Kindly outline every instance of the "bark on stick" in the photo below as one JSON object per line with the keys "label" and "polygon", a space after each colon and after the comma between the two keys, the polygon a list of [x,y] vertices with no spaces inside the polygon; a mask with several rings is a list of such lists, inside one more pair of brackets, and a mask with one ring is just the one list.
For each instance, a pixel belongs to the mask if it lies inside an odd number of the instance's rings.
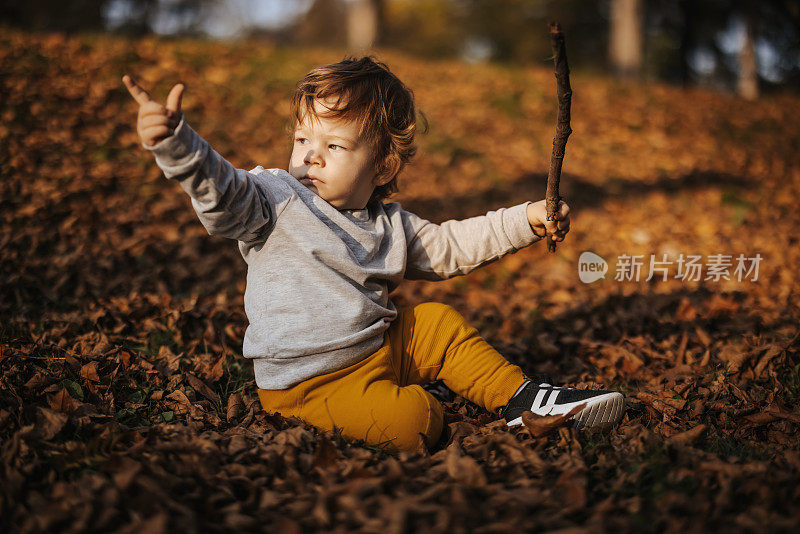
{"label": "bark on stick", "polygon": [[[551,22],[549,28],[555,68],[555,75],[557,82],[557,88],[558,110],[556,132],[553,143],[553,148],[547,182],[546,197],[546,204],[547,220],[554,220],[561,198],[559,194],[559,186],[561,171],[567,140],[572,131],[570,125],[570,110],[572,93],[569,80],[569,70],[565,48],[564,37],[558,22]],[[547,239],[547,247],[550,252],[555,252],[556,244],[548,234]]]}

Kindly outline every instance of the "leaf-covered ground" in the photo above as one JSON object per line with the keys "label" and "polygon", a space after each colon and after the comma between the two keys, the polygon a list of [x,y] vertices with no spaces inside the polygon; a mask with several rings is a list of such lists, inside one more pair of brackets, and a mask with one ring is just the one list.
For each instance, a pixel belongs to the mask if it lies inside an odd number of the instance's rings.
{"label": "leaf-covered ground", "polygon": [[[800,97],[777,94],[752,103],[724,94],[652,84],[620,83],[589,72],[573,72],[572,128],[562,179],[562,193],[572,207],[572,231],[553,255],[540,243],[462,278],[439,283],[409,282],[393,294],[399,304],[445,301],[463,313],[495,347],[531,373],[548,373],[560,384],[618,389],[628,397],[627,415],[614,429],[588,432],[566,427],[538,440],[459,397],[446,403],[447,435],[433,448],[392,455],[260,410],[249,362],[241,357],[245,265],[234,242],[206,235],[182,189],[164,179],[135,134],[136,108],[119,80],[128,71],[161,100],[175,81],[187,83],[184,110],[193,127],[239,168],[284,166],[288,160],[287,98],[295,81],[314,65],[339,60],[343,51],[277,49],[263,42],[215,43],[200,41],[35,35],[4,29],[0,39],[0,530],[26,532],[226,532],[235,531],[496,532],[528,530],[683,532],[706,531],[796,531],[800,526],[800,374],[797,266],[800,262]],[[386,52],[380,56],[411,86],[430,124],[417,160],[402,176],[398,202],[432,221],[460,218],[542,197],[555,123],[555,82],[546,57],[528,69],[419,60]],[[651,254],[660,260],[726,254],[734,259],[726,279],[676,280],[677,264],[646,282]],[[589,250],[608,260],[607,278],[587,285],[578,279],[578,256]],[[614,280],[621,255],[643,255],[640,280]],[[762,257],[758,274],[737,280],[734,270],[736,256]]]}

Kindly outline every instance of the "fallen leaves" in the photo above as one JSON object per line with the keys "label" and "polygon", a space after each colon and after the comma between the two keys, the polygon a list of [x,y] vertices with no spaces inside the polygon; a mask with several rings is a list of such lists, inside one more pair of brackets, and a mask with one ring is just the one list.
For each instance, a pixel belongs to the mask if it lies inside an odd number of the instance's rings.
{"label": "fallen leaves", "polygon": [[42,407],[37,407],[36,424],[21,428],[20,436],[27,439],[51,440],[62,429],[67,421],[67,417],[65,414]]}
{"label": "fallen leaves", "polygon": [[445,457],[445,466],[447,474],[455,480],[468,486],[477,487],[484,487],[487,483],[487,479],[480,466],[472,457],[464,455],[455,441],[447,449],[447,453]]}

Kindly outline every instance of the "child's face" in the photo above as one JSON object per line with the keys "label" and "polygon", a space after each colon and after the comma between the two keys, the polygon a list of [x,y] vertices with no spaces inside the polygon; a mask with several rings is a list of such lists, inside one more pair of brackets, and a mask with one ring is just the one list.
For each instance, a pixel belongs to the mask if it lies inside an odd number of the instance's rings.
{"label": "child's face", "polygon": [[289,167],[289,173],[312,191],[338,209],[361,209],[365,207],[376,186],[381,184],[375,177],[375,173],[371,163],[371,146],[359,138],[357,123],[341,120],[336,120],[322,116],[328,109],[318,100],[314,100],[315,117],[306,116],[296,125],[292,152]]}

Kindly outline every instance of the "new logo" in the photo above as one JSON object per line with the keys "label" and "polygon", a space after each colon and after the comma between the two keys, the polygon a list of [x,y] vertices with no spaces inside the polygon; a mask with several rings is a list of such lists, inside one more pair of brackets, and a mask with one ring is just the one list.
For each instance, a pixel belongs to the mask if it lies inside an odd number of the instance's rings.
{"label": "new logo", "polygon": [[591,283],[605,277],[608,270],[608,264],[601,256],[589,251],[585,251],[579,256],[578,267],[578,272],[580,280],[584,283]]}

